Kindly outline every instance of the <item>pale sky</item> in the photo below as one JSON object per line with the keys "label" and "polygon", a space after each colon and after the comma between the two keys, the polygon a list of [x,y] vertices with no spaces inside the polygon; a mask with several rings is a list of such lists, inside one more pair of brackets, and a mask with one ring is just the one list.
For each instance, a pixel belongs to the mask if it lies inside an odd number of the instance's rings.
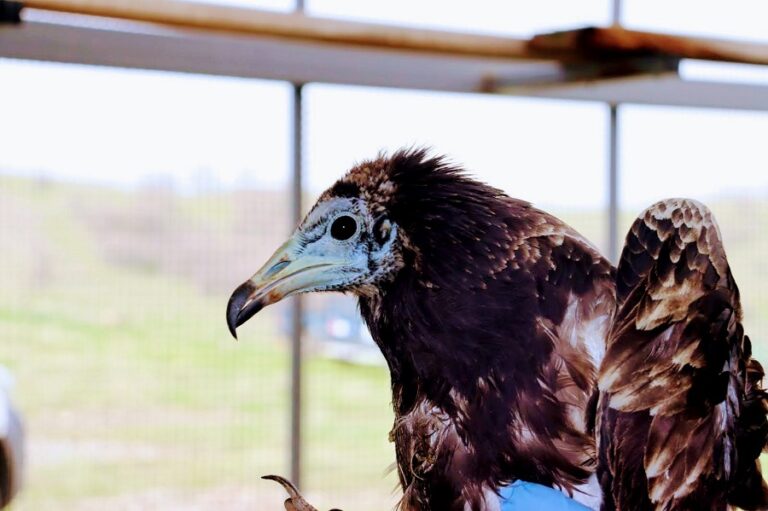
{"label": "pale sky", "polygon": [[[130,187],[151,181],[171,181],[190,193],[215,181],[225,189],[248,186],[283,187],[289,180],[289,86],[276,82],[0,60],[0,81],[6,102],[0,123],[0,171]],[[547,207],[596,207],[605,203],[607,113],[605,105],[481,95],[441,94],[316,84],[306,88],[306,164],[308,187],[315,192],[326,187],[356,161],[374,156],[379,150],[425,144],[465,165],[474,174],[514,195]],[[766,145],[768,114],[706,110],[625,106],[621,116],[621,199],[628,207],[638,208],[664,196],[683,195],[710,200],[723,192],[768,196]],[[438,28],[524,36],[565,27],[609,23],[610,2],[561,0],[529,2],[501,0],[466,2],[391,0],[387,2],[362,2],[355,0],[308,0],[310,14]],[[704,1],[633,0],[625,3],[623,22],[630,27],[703,35],[768,41],[768,3],[764,0]],[[691,65],[685,69],[692,76],[768,82],[768,71]],[[282,0],[232,0],[219,2],[287,10],[293,3]]]}

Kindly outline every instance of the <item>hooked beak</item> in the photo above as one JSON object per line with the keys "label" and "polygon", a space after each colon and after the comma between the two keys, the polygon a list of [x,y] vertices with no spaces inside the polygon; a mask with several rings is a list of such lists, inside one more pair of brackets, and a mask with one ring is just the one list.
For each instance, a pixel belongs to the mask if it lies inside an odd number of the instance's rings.
{"label": "hooked beak", "polygon": [[227,308],[227,323],[231,334],[237,339],[236,329],[266,306],[277,302],[290,295],[321,288],[332,282],[334,276],[338,278],[331,269],[344,265],[343,261],[330,260],[328,257],[299,254],[300,245],[293,237],[281,246],[253,277],[239,286],[230,297]]}

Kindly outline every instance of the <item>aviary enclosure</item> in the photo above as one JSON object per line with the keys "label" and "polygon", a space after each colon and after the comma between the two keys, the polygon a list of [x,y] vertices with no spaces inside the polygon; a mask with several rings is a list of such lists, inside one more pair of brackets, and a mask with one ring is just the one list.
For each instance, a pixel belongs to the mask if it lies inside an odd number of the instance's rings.
{"label": "aviary enclosure", "polygon": [[[314,505],[354,510],[384,509],[397,503],[394,446],[387,440],[392,420],[389,373],[349,297],[312,295],[266,308],[230,340],[223,311],[232,289],[268,259],[323,191],[356,162],[403,146],[428,145],[469,169],[476,177],[553,213],[583,234],[615,263],[631,221],[642,208],[665,196],[692,196],[706,202],[717,216],[744,308],[744,323],[758,359],[768,360],[767,278],[762,255],[768,247],[768,171],[762,149],[768,126],[768,49],[760,34],[733,41],[735,34],[669,35],[697,31],[665,24],[643,24],[636,3],[595,2],[561,23],[545,20],[564,5],[504,8],[489,3],[437,26],[409,19],[403,6],[391,7],[400,14],[359,13],[337,2],[232,6],[179,1],[33,0],[0,3],[0,81],[5,98],[0,116],[0,348],[1,382],[22,416],[25,434],[24,477],[11,509],[280,509],[283,490],[258,478],[273,472],[292,479]],[[503,15],[531,24],[507,33],[489,20]],[[761,18],[745,4],[739,18]],[[555,32],[571,26],[600,26],[596,29]]]}

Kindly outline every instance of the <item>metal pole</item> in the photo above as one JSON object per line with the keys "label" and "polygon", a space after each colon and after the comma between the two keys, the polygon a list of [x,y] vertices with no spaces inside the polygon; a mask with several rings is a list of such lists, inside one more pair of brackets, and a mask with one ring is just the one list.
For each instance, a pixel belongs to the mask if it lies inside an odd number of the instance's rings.
{"label": "metal pole", "polygon": [[[609,105],[610,114],[609,129],[609,154],[608,177],[608,247],[607,254],[610,261],[616,265],[618,262],[618,247],[619,243],[618,226],[619,207],[618,200],[618,179],[619,175],[618,160],[618,104],[613,103]],[[621,22],[622,12],[622,0],[612,0],[612,12],[611,17],[613,26],[619,26]]]}
{"label": "metal pole", "polygon": [[608,191],[608,249],[607,253],[609,260],[615,264],[618,262],[618,246],[619,242],[618,233],[618,217],[619,213],[618,194],[618,179],[619,175],[618,160],[618,140],[619,136],[618,127],[618,104],[610,104],[609,139]]}
{"label": "metal pole", "polygon": [[[292,303],[291,356],[290,455],[290,474],[291,480],[297,488],[301,488],[301,462],[302,440],[301,430],[302,416],[302,365],[303,309],[301,296],[295,296]],[[302,203],[303,185],[302,181],[303,167],[303,141],[302,137],[303,119],[303,84],[293,83],[293,113],[292,124],[293,140],[292,219],[293,228],[302,221]],[[304,0],[296,0],[295,12],[300,13],[304,12]]]}
{"label": "metal pole", "polygon": [[612,5],[612,24],[616,26],[621,25],[622,9],[622,0],[613,0]]}
{"label": "metal pole", "polygon": [[[301,444],[302,380],[302,336],[303,332],[302,315],[302,300],[300,296],[295,296],[292,302],[291,357],[291,391],[290,426],[290,477],[295,486],[300,488],[301,478]],[[302,113],[303,100],[301,84],[293,84],[293,168],[292,191],[292,221],[294,228],[301,221],[302,207]]]}

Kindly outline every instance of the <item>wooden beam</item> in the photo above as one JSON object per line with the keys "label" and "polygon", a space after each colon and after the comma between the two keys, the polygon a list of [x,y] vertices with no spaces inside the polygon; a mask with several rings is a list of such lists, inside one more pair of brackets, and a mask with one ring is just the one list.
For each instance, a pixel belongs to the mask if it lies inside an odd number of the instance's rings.
{"label": "wooden beam", "polygon": [[[511,39],[333,21],[293,15],[164,0],[126,3],[104,0],[26,0],[36,5],[86,11],[92,14],[122,15],[121,19],[77,15],[26,8],[21,25],[0,25],[0,57],[279,80],[297,83],[313,82],[457,92],[492,92],[542,98],[768,111],[768,85],[684,81],[675,72],[679,57],[744,62],[762,62],[765,45],[728,44],[613,29],[591,29],[537,37],[526,43]],[[165,17],[154,16],[136,7],[140,4],[158,9]],[[147,20],[174,19],[172,26]],[[303,29],[290,25],[294,19]]]}
{"label": "wooden beam", "polygon": [[400,27],[311,17],[298,13],[280,13],[246,8],[168,0],[25,0],[24,5],[30,8],[153,23],[169,26],[283,38],[298,41],[339,44],[353,46],[489,58],[520,59],[550,58],[565,62],[591,60],[602,57],[631,57],[657,55],[683,58],[757,64],[768,64],[768,45],[722,40],[697,38],[630,30],[617,26],[604,28],[594,27],[539,35],[528,41],[512,38]]}
{"label": "wooden beam", "polygon": [[481,92],[490,83],[501,77],[519,82],[531,77],[554,81],[561,70],[555,62],[510,60],[407,51],[290,40],[272,37],[235,35],[195,30],[178,30],[157,25],[117,22],[30,10],[25,13],[25,22],[17,26],[0,26],[0,57],[226,76],[280,80],[296,83],[314,82],[457,92]]}
{"label": "wooden beam", "polygon": [[692,59],[751,64],[768,65],[768,45],[723,40],[696,38],[630,30],[616,26],[605,28],[594,27],[539,35],[530,40],[529,49],[536,56],[559,59],[563,58],[574,59],[580,57],[591,60],[604,58],[662,56],[684,59]]}
{"label": "wooden beam", "polygon": [[329,43],[405,51],[425,52],[489,58],[530,59],[526,40],[432,30],[418,30],[402,27],[310,17],[299,13],[282,13],[246,8],[169,0],[24,0],[24,5],[29,8],[153,23],[169,26],[250,35],[275,37],[298,41],[318,43]]}

